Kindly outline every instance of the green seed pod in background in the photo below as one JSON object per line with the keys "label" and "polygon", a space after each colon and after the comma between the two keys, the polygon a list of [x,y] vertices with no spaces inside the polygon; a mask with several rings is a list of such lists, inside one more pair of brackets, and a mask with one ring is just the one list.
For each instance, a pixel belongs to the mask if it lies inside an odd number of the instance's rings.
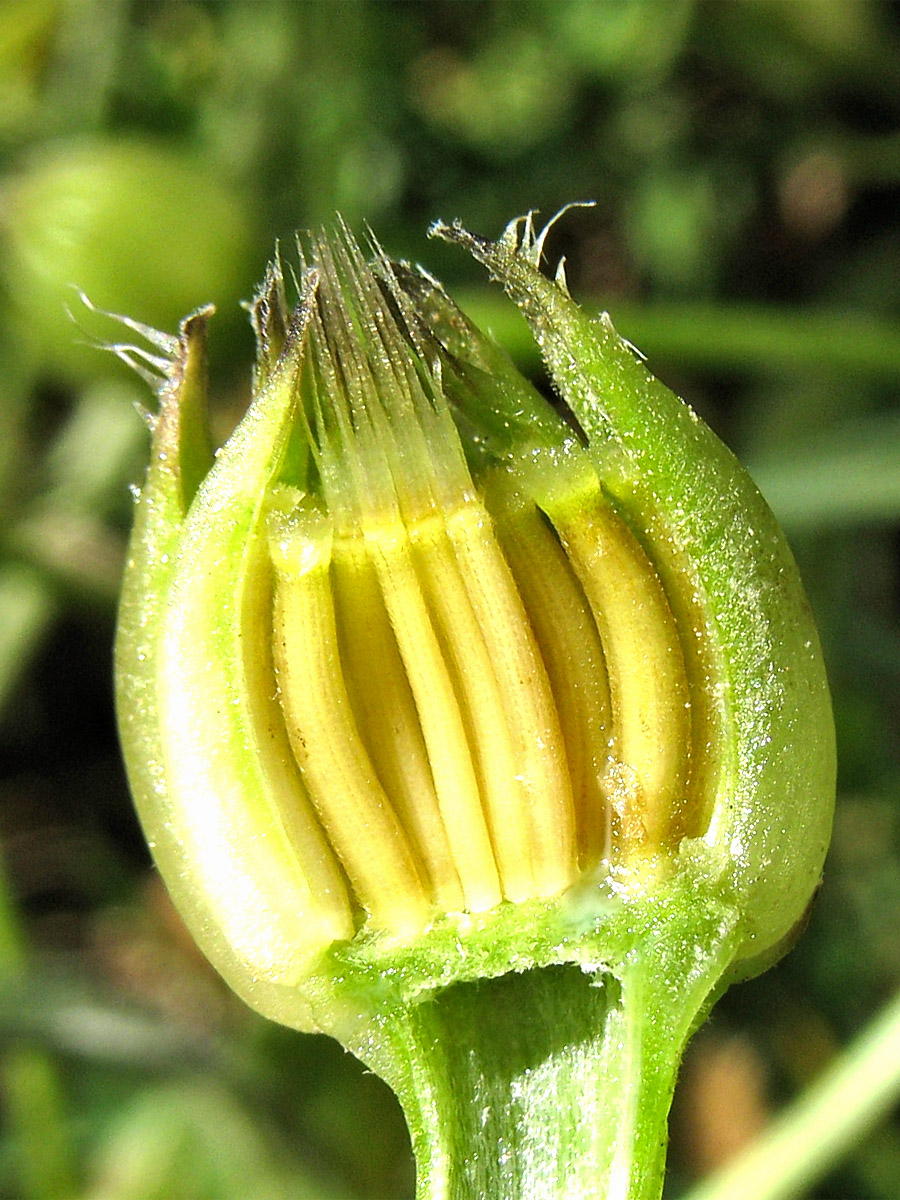
{"label": "green seed pod in background", "polygon": [[91,347],[80,343],[60,316],[73,301],[75,283],[97,303],[120,311],[138,313],[161,328],[172,327],[186,311],[207,300],[236,310],[250,261],[246,198],[200,160],[148,139],[125,138],[118,140],[71,139],[43,148],[40,156],[0,182],[0,242],[3,252],[3,280],[9,299],[9,316],[22,342],[42,368],[77,380],[96,373],[96,356]]}
{"label": "green seed pod in background", "polygon": [[289,312],[279,263],[273,265],[252,310],[259,350],[251,409],[213,462],[204,422],[204,310],[185,320],[178,340],[132,324],[160,351],[119,350],[161,373],[160,407],[124,585],[117,649],[118,708],[126,762],[141,817],[167,886],[204,951],[242,997],[276,1021],[334,1034],[393,1085],[407,1112],[419,1168],[419,1197],[659,1197],[667,1115],[678,1062],[691,1029],[728,978],[773,955],[801,917],[817,884],[828,840],[834,789],[833,732],[821,655],[792,558],[768,510],[739,464],[686,407],[652,378],[605,318],[593,321],[537,269],[543,242],[527,219],[494,244],[442,225],[436,232],[471,249],[521,306],[572,419],[560,417],[424,272],[390,263],[376,245],[368,263],[347,231],[310,238],[297,306]]}

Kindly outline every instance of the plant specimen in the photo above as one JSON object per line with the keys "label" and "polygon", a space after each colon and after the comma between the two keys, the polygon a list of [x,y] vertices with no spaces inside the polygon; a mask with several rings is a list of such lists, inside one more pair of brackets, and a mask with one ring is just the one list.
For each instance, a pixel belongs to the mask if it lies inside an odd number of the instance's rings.
{"label": "plant specimen", "polygon": [[369,262],[345,227],[307,239],[295,306],[288,306],[280,261],[272,265],[251,311],[258,344],[253,400],[243,421],[216,455],[206,427],[205,332],[209,309],[191,315],[175,339],[129,322],[154,348],[119,346],[120,354],[160,379],[150,470],[139,501],[122,601],[117,653],[119,719],[131,784],[154,854],[172,895],[205,953],[248,1004],[285,1025],[331,1033],[389,1082],[402,1101],[412,1135],[422,1199],[581,1197],[648,1200],[661,1192],[668,1109],[683,1045],[724,985],[771,962],[787,945],[816,888],[829,836],[835,775],[830,703],[816,636],[788,546],[749,477],[697,416],[652,377],[606,316],[590,319],[570,299],[562,270],[551,281],[538,270],[545,237],[525,218],[494,243],[442,224],[434,232],[467,248],[507,290],[530,324],[562,403],[552,407],[424,271],[390,261],[373,240]]}

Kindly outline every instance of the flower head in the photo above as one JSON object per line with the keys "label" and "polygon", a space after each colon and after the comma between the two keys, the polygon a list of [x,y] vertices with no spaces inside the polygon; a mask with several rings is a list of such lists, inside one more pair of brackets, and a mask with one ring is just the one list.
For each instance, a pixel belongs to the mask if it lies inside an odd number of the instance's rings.
{"label": "flower head", "polygon": [[590,320],[537,268],[543,242],[527,219],[494,244],[442,225],[436,232],[469,248],[503,283],[529,319],[566,408],[552,407],[423,271],[390,262],[375,243],[368,262],[347,229],[313,235],[304,247],[298,304],[289,311],[280,262],[274,263],[251,310],[259,348],[252,405],[213,463],[202,428],[205,311],[185,320],[177,342],[144,330],[164,353],[148,361],[163,374],[150,471],[141,496],[122,606],[118,651],[120,721],[132,785],[161,870],[206,952],[246,999],[290,1024],[335,1026],[349,1007],[377,1005],[376,990],[360,1001],[359,982],[394,972],[403,992],[544,962],[616,962],[631,951],[646,904],[672,903],[687,923],[693,895],[717,929],[730,929],[728,963],[768,952],[798,920],[818,877],[827,840],[833,772],[829,706],[818,648],[788,548],[746,474],[692,413],[652,378],[605,318]]}

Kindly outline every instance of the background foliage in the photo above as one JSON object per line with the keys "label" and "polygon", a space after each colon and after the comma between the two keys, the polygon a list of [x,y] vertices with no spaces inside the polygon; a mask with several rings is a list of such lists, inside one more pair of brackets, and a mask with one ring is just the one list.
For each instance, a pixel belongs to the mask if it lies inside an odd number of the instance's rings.
{"label": "background foliage", "polygon": [[[900,542],[900,6],[868,0],[1,0],[0,30],[0,835],[9,895],[0,899],[0,1197],[16,1200],[214,1200],[410,1196],[413,1179],[405,1132],[391,1095],[332,1043],[267,1027],[229,996],[192,949],[150,869],[119,765],[110,700],[110,645],[131,496],[146,456],[147,434],[134,409],[150,396],[113,358],[86,344],[111,328],[79,306],[75,283],[97,304],[171,330],[191,307],[214,300],[213,369],[223,431],[247,400],[251,338],[238,302],[249,297],[275,242],[341,211],[356,230],[369,221],[391,254],[422,259],[535,371],[539,367],[517,321],[459,253],[424,239],[430,220],[457,217],[487,235],[532,206],[547,215],[574,198],[598,203],[571,213],[553,234],[550,257],[567,254],[573,294],[610,309],[619,327],[748,461],[792,538],[823,635],[836,700],[841,766],[837,833],[820,897],[801,945],[773,972],[730,992],[690,1051],[675,1108],[670,1193],[674,1198],[756,1134],[774,1109],[799,1092],[900,986],[900,729]],[[900,1191],[900,1122],[882,1120],[809,1196],[895,1200]]]}

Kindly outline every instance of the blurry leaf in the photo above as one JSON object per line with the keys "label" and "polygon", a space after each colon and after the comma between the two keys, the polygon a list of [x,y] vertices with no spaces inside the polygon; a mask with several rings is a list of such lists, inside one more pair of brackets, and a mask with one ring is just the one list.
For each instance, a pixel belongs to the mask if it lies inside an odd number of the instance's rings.
{"label": "blurry leaf", "polygon": [[731,67],[745,85],[791,103],[804,111],[812,111],[816,97],[832,93],[836,87],[855,85],[864,93],[896,96],[896,44],[891,44],[888,6],[859,0],[735,0],[725,4],[705,4],[701,35],[708,49],[723,68]]}
{"label": "blurry leaf", "polygon": [[347,1200],[346,1192],[341,1192],[321,1174],[288,1159],[264,1138],[259,1123],[242,1110],[228,1093],[212,1082],[199,1079],[146,1090],[109,1129],[96,1157],[93,1182],[83,1200]]}
{"label": "blurry leaf", "polygon": [[16,687],[30,663],[31,657],[43,638],[57,608],[52,591],[36,571],[24,565],[7,562],[0,564],[0,722],[10,702]]}
{"label": "blurry leaf", "polygon": [[41,1048],[22,1045],[8,1049],[0,1062],[0,1085],[10,1132],[9,1142],[12,1152],[22,1200],[74,1200],[76,1189],[75,1155],[57,1073],[53,1064]]}
{"label": "blurry leaf", "polygon": [[50,134],[58,134],[66,130],[89,129],[98,126],[106,111],[108,96],[120,62],[121,39],[127,13],[127,0],[62,0],[46,82],[43,92],[43,111],[50,120]]}
{"label": "blurry leaf", "polygon": [[144,423],[139,419],[136,411],[148,398],[146,389],[130,383],[116,380],[103,380],[85,389],[66,424],[53,444],[46,459],[47,483],[46,499],[51,505],[104,514],[113,506],[119,507],[129,483],[141,475],[148,444]]}
{"label": "blurry leaf", "polygon": [[24,937],[13,900],[9,890],[5,863],[0,858],[0,987],[5,987],[17,979],[24,965],[25,951]]}
{"label": "blurry leaf", "polygon": [[420,59],[414,66],[415,97],[430,121],[456,135],[463,143],[503,158],[511,157],[544,140],[555,128],[569,100],[570,79],[565,69],[538,31],[522,26],[485,41],[471,59],[449,48],[439,46]]}
{"label": "blurry leaf", "polygon": [[749,464],[752,475],[781,522],[792,530],[900,520],[900,418],[890,417],[858,422],[848,428],[837,428]]}
{"label": "blurry leaf", "polygon": [[584,68],[588,68],[603,80],[622,78],[645,84],[653,83],[682,50],[695,8],[693,0],[570,0],[565,4],[552,4],[555,31],[573,60]]}
{"label": "blurry leaf", "polygon": [[[69,1064],[77,1060],[85,1069],[114,1068],[123,1074],[128,1071],[177,1073],[184,1070],[211,1071],[227,1056],[215,1034],[153,1011],[151,996],[125,1000],[88,975],[81,964],[63,964],[49,957],[34,956],[25,969],[0,977],[0,1045],[6,1048],[20,1044],[38,1045]],[[237,1062],[239,1057],[232,1054],[230,1062]]]}
{"label": "blurry leaf", "polygon": [[338,209],[352,227],[376,218],[382,207],[396,201],[404,161],[393,139],[392,126],[402,81],[403,47],[388,38],[387,8],[346,0],[301,4],[286,0],[233,0],[221,7],[219,84],[200,98],[201,133],[215,159],[245,173],[266,202],[257,229],[267,249],[273,233],[284,232],[289,238],[297,227],[329,220]]}
{"label": "blurry leaf", "polygon": [[727,181],[714,179],[710,170],[699,170],[694,165],[682,167],[648,167],[637,179],[627,217],[632,254],[649,278],[667,288],[704,292],[715,282],[718,272],[721,245],[731,229],[721,229],[724,209],[723,184],[733,185],[736,181],[733,173]]}
{"label": "blurry leaf", "polygon": [[117,599],[126,540],[92,513],[48,504],[38,504],[18,522],[10,534],[9,541],[16,554],[38,569],[40,575],[73,597],[109,610]]}
{"label": "blurry leaf", "polygon": [[14,347],[6,345],[4,340],[0,345],[0,362],[3,366],[3,376],[0,380],[0,516],[5,520],[6,510],[14,505],[23,484],[26,473],[24,469],[26,450],[26,426],[33,399],[21,365],[16,359]]}
{"label": "blurry leaf", "polygon": [[[68,588],[109,604],[117,595],[125,536],[107,522],[109,517],[127,504],[128,489],[141,475],[146,453],[146,433],[135,410],[145,394],[131,383],[105,379],[86,389],[43,462],[44,490],[10,521],[6,537],[8,548]],[[37,600],[33,588],[25,597],[20,583],[18,632],[9,634],[10,644],[25,650],[26,612],[36,611]],[[103,356],[98,349],[93,351],[100,360]]]}
{"label": "blurry leaf", "polygon": [[[781,367],[862,373],[891,380],[900,379],[900,323],[856,313],[813,312],[784,307],[686,301],[636,303],[627,299],[609,298],[608,305],[616,329],[649,358],[662,361],[698,369],[765,371]],[[520,363],[536,363],[539,355],[525,323],[498,292],[473,291],[462,295],[462,307],[476,321],[488,329]],[[602,299],[584,306],[597,312],[606,305]]]}
{"label": "blurry leaf", "polygon": [[30,132],[30,123],[34,120],[40,97],[39,84],[42,70],[61,5],[62,0],[6,0],[0,8],[0,135],[7,137]]}

